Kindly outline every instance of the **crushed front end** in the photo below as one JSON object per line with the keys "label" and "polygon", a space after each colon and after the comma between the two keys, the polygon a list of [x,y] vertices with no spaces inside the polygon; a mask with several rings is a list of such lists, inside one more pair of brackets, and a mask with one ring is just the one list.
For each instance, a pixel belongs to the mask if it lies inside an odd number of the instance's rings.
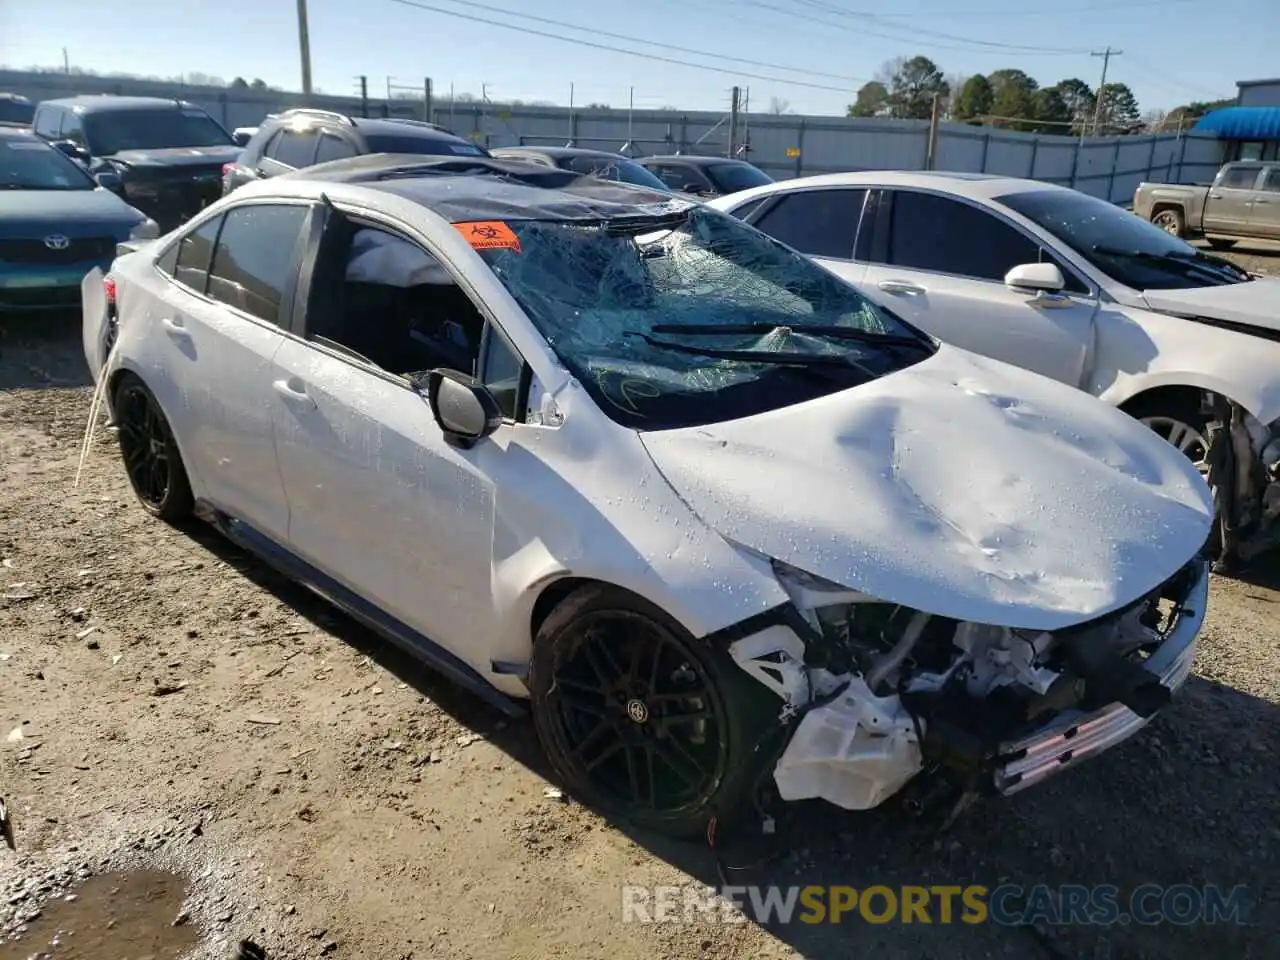
{"label": "crushed front end", "polygon": [[1215,511],[1215,528],[1209,545],[1217,571],[1224,573],[1280,545],[1280,419],[1264,425],[1238,404],[1218,394],[1205,394],[1204,403],[1211,418],[1207,426],[1206,478],[1212,492]]}
{"label": "crushed front end", "polygon": [[1119,610],[1092,621],[1056,631],[1025,630],[957,621],[886,603],[775,562],[775,569],[793,601],[783,621],[729,645],[736,663],[780,698],[779,722],[792,728],[772,772],[782,800],[821,798],[847,809],[870,809],[905,790],[943,783],[967,793],[1014,794],[1125,740],[1149,722],[1190,675],[1208,596],[1208,562],[1197,557],[1150,593]]}

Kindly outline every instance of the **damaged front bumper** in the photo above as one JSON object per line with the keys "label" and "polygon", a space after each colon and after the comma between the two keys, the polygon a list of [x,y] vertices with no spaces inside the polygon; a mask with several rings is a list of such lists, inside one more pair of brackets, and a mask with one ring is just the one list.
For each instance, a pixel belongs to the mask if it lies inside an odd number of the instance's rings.
{"label": "damaged front bumper", "polygon": [[[1001,761],[993,773],[993,785],[997,793],[1009,795],[1022,791],[1079,762],[1115,746],[1136,733],[1152,719],[1140,716],[1122,704],[1116,703],[1092,713],[1070,713],[1059,716],[1043,728],[1014,742],[1003,744],[1000,751]],[[1187,680],[1192,670],[1208,599],[1209,573],[1207,564],[1199,564],[1198,572],[1161,644],[1142,664],[1143,668],[1157,676],[1170,691],[1177,691]]]}
{"label": "damaged front bumper", "polygon": [[[1057,673],[1031,661],[1018,674],[1040,691],[1030,699],[1044,705],[1065,687],[1077,690],[1076,696],[1057,707],[1041,706],[1045,720],[1025,719],[979,734],[966,726],[966,712],[981,713],[986,704],[980,698],[962,702],[957,719],[954,700],[940,715],[920,708],[932,695],[944,695],[946,683],[921,694],[918,680],[932,681],[921,671],[888,682],[894,671],[910,662],[912,645],[918,642],[927,615],[915,615],[890,653],[865,669],[838,673],[812,662],[822,640],[805,626],[812,622],[792,606],[790,619],[730,645],[730,652],[741,667],[781,698],[780,724],[791,728],[771,770],[781,800],[824,799],[848,810],[868,810],[910,787],[950,782],[968,793],[1012,795],[1119,744],[1142,729],[1190,676],[1208,603],[1209,561],[1199,558],[1188,563],[1152,595],[1128,609],[1074,629],[1079,633],[1131,630],[1148,603],[1171,603],[1159,625],[1144,627],[1144,643],[1100,672]],[[983,671],[971,658],[961,670],[947,670],[947,682]],[[1110,682],[1118,674],[1125,678],[1124,694]],[[996,651],[1001,670],[1008,666],[1005,655]]]}
{"label": "damaged front bumper", "polygon": [[1206,479],[1212,492],[1215,514],[1215,528],[1208,547],[1218,572],[1225,573],[1263,553],[1280,546],[1280,419],[1265,426],[1238,404],[1218,394],[1205,394],[1205,411],[1211,418],[1206,430]]}

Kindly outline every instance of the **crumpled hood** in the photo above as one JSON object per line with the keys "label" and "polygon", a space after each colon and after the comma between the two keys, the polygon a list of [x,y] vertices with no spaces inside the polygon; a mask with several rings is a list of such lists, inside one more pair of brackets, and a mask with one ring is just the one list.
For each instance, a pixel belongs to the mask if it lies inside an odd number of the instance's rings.
{"label": "crumpled hood", "polygon": [[135,225],[146,219],[144,215],[109,190],[98,188],[82,190],[52,190],[0,191],[0,238],[13,239],[41,238],[52,233],[59,233],[71,238],[98,237],[107,234],[124,238]]}
{"label": "crumpled hood", "polygon": [[1154,310],[1175,314],[1199,316],[1280,331],[1280,278],[1265,278],[1240,283],[1189,289],[1143,291],[1143,297]]}
{"label": "crumpled hood", "polygon": [[1146,427],[1084,392],[945,345],[934,357],[907,370],[835,395],[727,423],[642,434],[644,444],[663,475],[701,518],[729,540],[878,598],[945,617],[1031,629],[1059,629],[1116,610],[1159,585],[1197,552],[1210,533],[1210,493],[1191,462]]}
{"label": "crumpled hood", "polygon": [[132,167],[176,167],[195,166],[199,167],[232,162],[238,158],[243,148],[233,145],[220,146],[211,146],[122,151],[105,158]]}

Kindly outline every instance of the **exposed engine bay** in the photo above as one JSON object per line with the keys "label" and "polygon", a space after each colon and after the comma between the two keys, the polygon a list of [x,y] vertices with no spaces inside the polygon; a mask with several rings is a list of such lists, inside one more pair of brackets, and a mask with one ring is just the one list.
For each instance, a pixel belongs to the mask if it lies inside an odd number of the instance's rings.
{"label": "exposed engine bay", "polygon": [[1194,560],[1152,592],[1120,610],[1084,624],[1049,632],[963,622],[878,601],[778,563],[776,572],[792,598],[797,622],[773,626],[729,647],[737,664],[781,697],[780,721],[795,728],[772,773],[782,800],[820,797],[850,810],[876,807],[922,773],[940,774],[966,791],[1012,793],[1074,760],[1101,751],[1136,731],[1166,704],[1189,672],[1208,588],[1205,561]]}

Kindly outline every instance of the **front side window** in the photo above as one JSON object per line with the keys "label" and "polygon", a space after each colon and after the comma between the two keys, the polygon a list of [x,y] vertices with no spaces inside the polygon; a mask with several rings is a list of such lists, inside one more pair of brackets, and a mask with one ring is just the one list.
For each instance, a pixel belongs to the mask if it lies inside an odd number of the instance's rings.
{"label": "front side window", "polygon": [[280,323],[284,292],[290,287],[297,265],[297,253],[309,208],[303,205],[256,204],[232,209],[226,215],[209,270],[208,296],[271,323]]}
{"label": "front side window", "polygon": [[1023,216],[1072,249],[1082,258],[1116,281],[1138,290],[1191,288],[1234,283],[1249,280],[1248,274],[1224,259],[1206,253],[1139,217],[1103,200],[1070,190],[1037,190],[994,197],[995,202]]}
{"label": "front side window", "polygon": [[54,191],[93,190],[97,184],[80,166],[42,139],[0,138],[0,195],[5,191]]}
{"label": "front side window", "polygon": [[751,164],[728,162],[724,163],[712,164],[707,167],[707,174],[721,192],[727,194],[769,184],[774,182],[768,175]]}
{"label": "front side window", "polygon": [[831,190],[809,190],[787,193],[754,223],[757,228],[805,254],[847,260],[853,256],[854,246],[866,193],[866,189],[835,189]]}
{"label": "front side window", "polygon": [[[155,150],[171,148],[235,145],[231,135],[202,110],[195,108],[155,109],[134,110],[105,110],[87,115],[83,120],[86,145],[95,156],[108,156],[127,150]],[[65,125],[62,136],[67,136]]]}
{"label": "front side window", "polygon": [[620,424],[637,429],[662,429],[738,418],[854,387],[923,360],[935,351],[933,342],[816,264],[730,216],[701,206],[677,212],[610,222],[508,221],[506,242],[481,249],[480,254],[558,356],[606,414]]}
{"label": "front side window", "polygon": [[697,177],[685,167],[677,165],[657,165],[646,168],[659,178],[665,186],[672,190],[682,190],[691,183],[697,182]]}
{"label": "front side window", "polygon": [[34,126],[34,132],[43,138],[54,139],[59,138],[60,124],[62,115],[60,110],[53,108],[43,108],[39,113]]}
{"label": "front side window", "polygon": [[1013,266],[1040,262],[1039,244],[986,211],[957,200],[933,194],[908,191],[895,191],[892,196],[887,263],[893,266],[1000,282]]}
{"label": "front side window", "polygon": [[1280,192],[1280,166],[1267,168],[1259,189],[1270,192]]}
{"label": "front side window", "polygon": [[[182,238],[176,248],[177,255],[173,265],[172,275],[176,281],[199,293],[204,293],[207,286],[208,270],[223,218],[216,215]],[[161,269],[167,269],[162,257]]]}
{"label": "front side window", "polygon": [[1257,179],[1259,168],[1252,166],[1233,166],[1224,171],[1217,185],[1222,188],[1239,189],[1253,189]]}

